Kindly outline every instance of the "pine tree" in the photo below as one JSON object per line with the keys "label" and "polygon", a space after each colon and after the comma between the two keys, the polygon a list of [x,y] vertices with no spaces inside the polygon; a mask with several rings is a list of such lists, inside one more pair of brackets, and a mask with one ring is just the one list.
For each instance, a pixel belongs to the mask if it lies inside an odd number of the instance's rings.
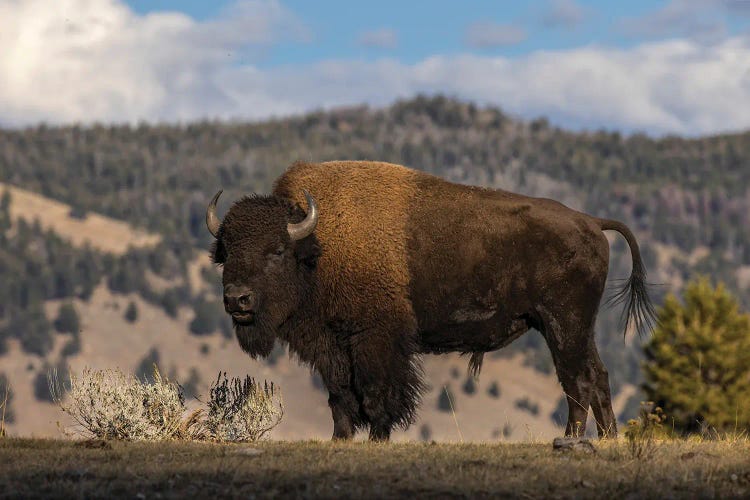
{"label": "pine tree", "polygon": [[750,429],[750,316],[739,311],[737,300],[720,284],[714,289],[706,278],[701,278],[688,284],[683,294],[683,304],[673,295],[668,296],[662,308],[658,311],[659,323],[645,349],[646,361],[644,365],[646,380],[644,387],[647,397],[663,409],[669,420],[673,420],[675,429],[686,432],[692,432],[708,428],[723,431]]}
{"label": "pine tree", "polygon": [[54,322],[54,326],[57,331],[61,333],[69,333],[78,334],[80,326],[80,321],[76,310],[73,304],[68,302],[66,302],[61,304],[58,310],[58,316]]}
{"label": "pine tree", "polygon": [[439,411],[447,412],[456,411],[456,405],[455,398],[449,384],[443,388],[438,397],[437,407]]}
{"label": "pine tree", "polygon": [[497,381],[493,381],[490,385],[487,392],[489,396],[496,399],[500,397],[501,393],[500,387],[498,382]]}
{"label": "pine tree", "polygon": [[189,326],[190,331],[196,335],[207,335],[212,333],[217,327],[219,323],[220,306],[207,301],[200,297],[194,304],[194,309],[195,315]]}
{"label": "pine tree", "polygon": [[128,305],[124,314],[124,319],[130,323],[134,323],[138,317],[138,310],[136,305],[134,301],[130,301]]}
{"label": "pine tree", "polygon": [[45,362],[33,379],[33,385],[34,395],[36,400],[42,402],[50,403],[54,402],[49,383],[49,374],[52,368],[49,364]]}
{"label": "pine tree", "polygon": [[473,395],[476,391],[476,384],[473,377],[470,374],[463,385],[463,392],[468,395]]}
{"label": "pine tree", "polygon": [[44,357],[52,350],[54,343],[50,330],[50,325],[45,315],[44,310],[41,304],[36,302],[31,305],[30,309],[14,318],[11,322],[11,330],[19,333],[15,334],[20,338],[22,348],[24,352]]}
{"label": "pine tree", "polygon": [[153,384],[155,382],[154,377],[155,366],[158,370],[158,366],[160,362],[160,355],[158,351],[155,347],[152,347],[148,353],[141,359],[135,371],[136,378],[143,380],[149,384]]}

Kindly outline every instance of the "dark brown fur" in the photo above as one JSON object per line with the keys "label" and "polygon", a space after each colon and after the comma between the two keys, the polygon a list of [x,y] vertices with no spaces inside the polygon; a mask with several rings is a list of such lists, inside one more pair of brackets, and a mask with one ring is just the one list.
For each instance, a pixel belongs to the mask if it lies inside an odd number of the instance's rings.
{"label": "dark brown fur", "polygon": [[[224,283],[247,286],[260,293],[259,311],[254,325],[236,325],[240,345],[253,356],[267,356],[276,337],[286,342],[299,359],[319,371],[329,391],[335,438],[350,438],[358,427],[369,426],[371,439],[387,439],[393,427],[411,424],[423,385],[419,354],[457,351],[472,354],[470,365],[475,374],[480,370],[483,353],[503,347],[532,327],[543,332],[569,403],[568,435],[583,432],[589,405],[593,409],[601,436],[616,433],[607,374],[595,348],[593,327],[607,276],[609,249],[602,229],[614,229],[626,236],[633,255],[633,274],[619,297],[628,302],[626,312],[639,328],[646,328],[653,313],[645,291],[645,275],[635,239],[624,225],[591,217],[550,200],[531,198],[503,191],[459,185],[397,165],[373,162],[331,162],[319,164],[297,163],[278,179],[272,196],[247,198],[235,203],[223,221],[213,253],[215,262],[224,264]],[[320,217],[313,236],[291,243],[284,227],[304,218],[303,190],[308,190],[317,201]]]}

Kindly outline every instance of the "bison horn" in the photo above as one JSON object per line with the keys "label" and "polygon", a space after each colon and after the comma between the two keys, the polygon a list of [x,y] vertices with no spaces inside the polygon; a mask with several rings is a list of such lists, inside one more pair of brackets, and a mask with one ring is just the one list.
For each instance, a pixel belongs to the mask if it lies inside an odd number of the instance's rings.
{"label": "bison horn", "polygon": [[216,214],[216,209],[217,201],[224,190],[219,190],[214,196],[207,208],[206,215],[206,224],[209,231],[215,238],[218,238],[218,233],[221,222],[220,221]]}
{"label": "bison horn", "polygon": [[307,216],[301,223],[288,223],[287,228],[290,238],[293,241],[302,239],[310,235],[314,230],[318,222],[318,212],[315,200],[313,198],[307,190],[303,190],[308,206]]}

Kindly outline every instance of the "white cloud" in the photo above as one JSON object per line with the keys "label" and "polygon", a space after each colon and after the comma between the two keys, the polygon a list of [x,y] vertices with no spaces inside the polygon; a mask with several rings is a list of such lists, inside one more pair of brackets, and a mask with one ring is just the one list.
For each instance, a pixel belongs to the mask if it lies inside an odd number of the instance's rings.
{"label": "white cloud", "polygon": [[621,27],[624,32],[638,37],[662,38],[667,37],[682,37],[705,43],[713,43],[725,39],[728,33],[727,14],[741,11],[739,3],[734,0],[670,0],[667,4],[656,10],[635,18],[626,19],[621,22]]}
{"label": "white cloud", "polygon": [[365,32],[360,35],[358,39],[359,44],[365,47],[391,49],[396,48],[398,44],[398,36],[394,30],[385,28]]}
{"label": "white cloud", "polygon": [[50,121],[131,120],[145,119],[158,120],[191,119],[199,113],[211,113],[232,109],[233,104],[218,85],[214,75],[231,66],[245,50],[261,50],[280,38],[306,40],[311,36],[302,23],[276,1],[243,1],[235,3],[215,20],[199,23],[184,14],[168,12],[139,16],[118,0],[0,0],[0,123],[31,123],[42,120]]}
{"label": "white cloud", "polygon": [[560,27],[564,27],[569,29],[574,28],[580,24],[586,15],[585,9],[574,0],[548,0],[547,5],[547,9],[541,16],[542,22],[545,26],[553,28]]}
{"label": "white cloud", "polygon": [[508,24],[501,24],[489,22],[477,22],[470,25],[467,29],[465,39],[467,45],[476,48],[491,48],[515,45],[525,40],[527,37],[526,31],[520,27]]}
{"label": "white cloud", "polygon": [[37,123],[171,121],[182,121],[206,118],[255,119],[298,113],[317,108],[360,103],[384,105],[400,97],[439,92],[502,107],[507,111],[527,118],[545,115],[562,126],[695,134],[750,128],[750,43],[738,37],[707,46],[687,39],[656,42],[625,49],[592,46],[560,51],[544,51],[514,58],[468,55],[434,56],[410,65],[389,58],[375,61],[325,61],[302,66],[262,68],[238,60],[236,53],[291,38],[306,40],[310,35],[299,22],[276,2],[240,3],[241,16],[235,10],[211,22],[197,22],[181,14],[167,13],[140,17],[115,0],[0,1],[0,124],[19,126]]}

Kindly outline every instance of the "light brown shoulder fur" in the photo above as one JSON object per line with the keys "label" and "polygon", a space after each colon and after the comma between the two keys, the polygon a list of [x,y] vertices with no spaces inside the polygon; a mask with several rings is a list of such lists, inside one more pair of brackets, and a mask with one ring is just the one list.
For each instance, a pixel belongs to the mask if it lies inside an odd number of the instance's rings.
{"label": "light brown shoulder fur", "polygon": [[340,161],[314,164],[297,162],[276,181],[274,194],[291,200],[306,209],[303,190],[309,191],[318,204],[320,218],[315,232],[322,249],[318,270],[318,282],[327,289],[323,297],[328,317],[345,319],[376,318],[384,313],[401,316],[401,320],[415,317],[408,299],[409,275],[407,253],[407,225],[409,203],[418,195],[415,179],[423,174],[399,165],[380,162]]}

